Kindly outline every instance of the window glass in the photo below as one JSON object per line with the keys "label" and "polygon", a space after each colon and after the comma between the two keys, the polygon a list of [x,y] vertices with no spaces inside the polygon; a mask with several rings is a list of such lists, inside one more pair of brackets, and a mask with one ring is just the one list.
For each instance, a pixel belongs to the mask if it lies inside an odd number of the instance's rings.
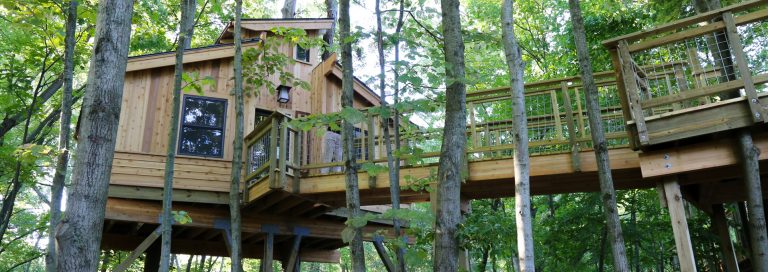
{"label": "window glass", "polygon": [[295,59],[300,61],[309,62],[310,58],[310,53],[309,49],[305,49],[300,46],[301,45],[296,45],[296,54]]}
{"label": "window glass", "polygon": [[202,97],[190,96],[185,96],[179,138],[179,154],[203,156],[208,157],[223,157],[223,144],[224,128],[226,112],[226,100]]}

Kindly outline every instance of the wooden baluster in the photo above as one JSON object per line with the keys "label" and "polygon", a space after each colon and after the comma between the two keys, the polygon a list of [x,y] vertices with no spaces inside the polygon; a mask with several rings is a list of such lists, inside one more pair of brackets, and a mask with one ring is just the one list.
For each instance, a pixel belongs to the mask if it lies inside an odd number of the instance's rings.
{"label": "wooden baluster", "polygon": [[768,118],[764,118],[765,113],[757,95],[756,88],[753,81],[751,72],[746,59],[741,39],[737,31],[736,25],[733,16],[731,12],[725,12],[722,16],[725,24],[732,54],[737,64],[741,78],[744,83],[744,89],[747,99],[748,104],[750,109],[753,122],[768,122]]}
{"label": "wooden baluster", "polygon": [[574,99],[576,102],[577,117],[576,119],[579,130],[580,136],[582,138],[587,138],[586,129],[584,121],[584,112],[582,106],[580,92],[578,88],[574,88]]}
{"label": "wooden baluster", "polygon": [[634,69],[635,67],[630,53],[628,49],[627,41],[623,40],[618,43],[619,54],[622,70],[622,77],[629,104],[629,110],[637,131],[639,141],[641,145],[646,145],[650,144],[649,134],[645,122],[645,115],[641,106],[640,93],[640,88],[637,81],[637,76]]}
{"label": "wooden baluster", "polygon": [[468,103],[469,120],[470,124],[471,141],[472,141],[471,145],[474,149],[479,147],[479,143],[477,133],[475,117],[475,106],[473,102]]}
{"label": "wooden baluster", "polygon": [[[678,87],[679,92],[683,92],[689,90],[686,78],[683,69],[682,65],[678,64],[674,64],[676,65],[673,65],[673,71],[677,87]],[[675,103],[673,103],[673,110],[677,110],[681,109],[681,106],[679,102]]]}
{"label": "wooden baluster", "polygon": [[[696,48],[688,48],[687,53],[689,58],[695,85],[696,88],[701,88],[707,86],[707,75],[704,70],[699,60],[698,56],[698,52]],[[700,97],[698,99],[700,104],[702,105],[710,103],[709,97]],[[677,74],[679,72],[676,70],[676,77],[681,76],[682,78],[686,77],[682,71],[682,67],[675,67],[680,70],[680,75]],[[685,90],[688,90],[687,84],[686,84]],[[677,84],[680,85],[680,83]]]}
{"label": "wooden baluster", "polygon": [[[375,115],[369,111],[367,120],[368,132],[365,136],[365,131],[361,137],[361,143],[364,142],[362,138],[366,138],[366,143],[367,145],[365,151],[361,148],[361,152],[366,152],[368,156],[367,160],[369,163],[374,164],[374,135],[373,135],[375,127],[374,122]],[[372,175],[369,175],[369,186],[371,189],[376,188],[376,182],[377,184],[376,176]],[[363,159],[366,160],[365,155],[362,155]]]}
{"label": "wooden baluster", "polygon": [[572,166],[575,172],[581,172],[580,163],[580,148],[579,143],[577,139],[577,135],[575,125],[574,115],[571,101],[568,86],[566,82],[561,82],[561,90],[563,94],[563,98],[564,106],[566,113],[566,123],[568,134],[568,138],[571,149]]}
{"label": "wooden baluster", "polygon": [[560,118],[560,114],[558,98],[556,93],[555,90],[551,90],[550,93],[552,109],[552,113],[554,120],[555,132],[557,141],[558,140],[562,140],[565,138],[564,135],[562,128],[562,123]]}

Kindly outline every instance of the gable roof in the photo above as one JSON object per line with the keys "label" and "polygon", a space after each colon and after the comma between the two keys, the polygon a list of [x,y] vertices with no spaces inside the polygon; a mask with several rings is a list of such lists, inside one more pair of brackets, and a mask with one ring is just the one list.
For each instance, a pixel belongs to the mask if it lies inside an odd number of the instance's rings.
{"label": "gable roof", "polygon": [[[247,30],[259,32],[262,31],[268,31],[276,27],[297,28],[307,30],[324,30],[333,28],[334,18],[292,18],[288,19],[276,18],[268,18],[266,19],[245,19],[241,20],[241,28]],[[215,43],[220,45],[222,40],[226,40],[233,39],[234,22],[229,22],[217,39]]]}
{"label": "gable roof", "polygon": [[[321,72],[327,77],[333,77],[342,82],[343,74],[341,66],[337,60],[337,54],[333,53],[326,59],[314,69],[322,69]],[[354,82],[353,88],[356,93],[360,95],[366,100],[370,103],[374,105],[379,105],[381,99],[379,95],[366,85],[363,81],[358,78],[353,76]]]}

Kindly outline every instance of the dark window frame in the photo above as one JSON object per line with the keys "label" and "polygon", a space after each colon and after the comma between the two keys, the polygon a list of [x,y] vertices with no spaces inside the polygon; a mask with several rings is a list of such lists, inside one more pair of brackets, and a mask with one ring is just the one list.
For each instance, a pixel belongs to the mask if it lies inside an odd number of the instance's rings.
{"label": "dark window frame", "polygon": [[[228,100],[223,98],[217,98],[204,96],[188,95],[184,94],[182,98],[182,106],[180,110],[179,127],[177,138],[177,154],[182,155],[209,158],[224,158],[224,147],[226,138],[226,127],[228,107]],[[182,149],[182,135],[184,127],[189,127],[198,129],[215,130],[221,130],[221,139],[220,144],[221,154],[217,156],[197,153],[185,152]],[[190,98],[204,100],[218,102],[222,102],[224,111],[223,112],[221,127],[217,127],[200,125],[195,125],[185,124],[183,113],[186,111],[187,103],[187,98]]]}
{"label": "dark window frame", "polygon": [[[306,63],[310,63],[311,57],[311,50],[308,48],[305,49],[298,44],[297,43],[294,47],[294,59],[300,62]],[[299,58],[299,52],[302,51],[306,51],[306,59]]]}

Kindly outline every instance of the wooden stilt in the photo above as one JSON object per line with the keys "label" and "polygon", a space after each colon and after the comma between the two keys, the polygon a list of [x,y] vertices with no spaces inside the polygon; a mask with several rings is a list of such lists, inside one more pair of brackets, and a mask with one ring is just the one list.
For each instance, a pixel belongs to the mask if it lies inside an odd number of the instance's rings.
{"label": "wooden stilt", "polygon": [[388,254],[385,247],[383,245],[383,237],[379,235],[375,235],[373,240],[372,242],[379,256],[388,272],[394,272],[396,271],[395,267]]}
{"label": "wooden stilt", "polygon": [[161,250],[159,241],[155,241],[146,251],[146,257],[144,261],[144,272],[153,272],[158,271],[160,266]]}
{"label": "wooden stilt", "polygon": [[273,272],[273,260],[274,242],[274,238],[275,234],[279,231],[277,226],[271,225],[262,225],[262,232],[267,233],[264,242],[264,255],[261,262],[261,267],[260,271],[265,272]]}
{"label": "wooden stilt", "polygon": [[[130,255],[118,265],[114,272],[122,272],[126,270],[135,260],[137,258],[143,253],[160,237],[162,228],[158,227],[133,251],[132,251]],[[155,263],[156,266],[159,265],[159,257]],[[150,270],[146,270],[147,264],[145,261],[145,271],[152,271]],[[159,246],[157,252],[159,255]],[[153,271],[157,271],[156,267]]]}
{"label": "wooden stilt", "polygon": [[291,249],[290,256],[286,265],[286,271],[289,272],[299,271],[300,270],[295,270],[299,261],[299,255],[302,237],[309,234],[309,230],[307,228],[295,227],[294,230],[295,237],[294,238],[294,242]]}
{"label": "wooden stilt", "polygon": [[686,217],[684,204],[677,177],[665,178],[663,182],[664,195],[670,216],[672,225],[677,252],[680,264],[680,268],[682,272],[693,272],[697,271]]}
{"label": "wooden stilt", "polygon": [[722,204],[717,204],[712,206],[712,223],[717,232],[720,242],[721,253],[723,254],[723,262],[727,272],[738,272],[739,270],[738,264],[732,242],[731,242],[728,224],[724,209]]}

